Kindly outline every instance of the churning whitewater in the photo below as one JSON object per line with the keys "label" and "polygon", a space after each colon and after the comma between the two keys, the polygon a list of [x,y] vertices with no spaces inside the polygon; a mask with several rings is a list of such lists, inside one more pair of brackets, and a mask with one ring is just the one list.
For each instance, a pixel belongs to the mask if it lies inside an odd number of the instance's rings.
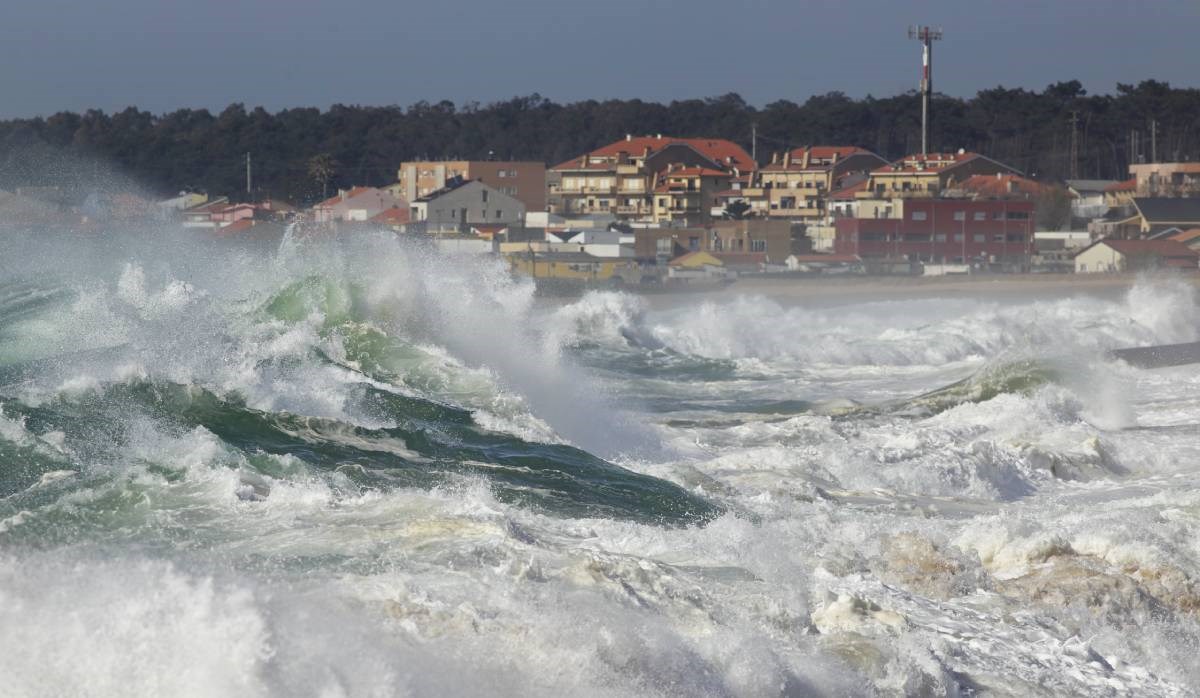
{"label": "churning whitewater", "polygon": [[613,291],[560,301],[541,298],[494,260],[441,256],[389,236],[284,240],[278,249],[209,244],[158,232],[110,237],[12,235],[0,242],[0,669],[5,695],[338,696],[546,695],[627,696],[1190,694],[1200,676],[1200,374],[1194,366],[1140,370],[1108,357],[1108,349],[1200,340],[1200,309],[1192,283],[1146,278],[1123,296],[1003,302],[953,297],[816,305],[734,293],[650,299]]}

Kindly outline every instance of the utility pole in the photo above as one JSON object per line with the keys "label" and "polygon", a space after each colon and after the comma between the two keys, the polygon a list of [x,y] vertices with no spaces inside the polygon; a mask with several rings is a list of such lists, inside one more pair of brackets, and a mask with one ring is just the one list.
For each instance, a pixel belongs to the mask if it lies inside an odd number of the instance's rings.
{"label": "utility pole", "polygon": [[1151,121],[1151,162],[1156,163],[1157,161],[1156,132],[1157,121],[1153,119]]}
{"label": "utility pole", "polygon": [[915,39],[921,41],[923,45],[923,68],[921,84],[922,108],[922,155],[926,155],[928,151],[928,144],[930,109],[930,100],[932,92],[932,82],[931,78],[932,68],[932,42],[943,38],[943,33],[940,28],[934,29],[928,26],[910,26],[908,34],[910,39]]}
{"label": "utility pole", "polygon": [[251,155],[248,151],[246,154],[246,190],[248,195],[251,194],[252,188],[251,165]]}
{"label": "utility pole", "polygon": [[756,169],[758,165],[757,156],[757,124],[752,122],[752,159],[755,164]]}
{"label": "utility pole", "polygon": [[1074,110],[1071,113],[1071,131],[1070,154],[1070,171],[1072,179],[1079,179],[1078,170],[1078,112]]}

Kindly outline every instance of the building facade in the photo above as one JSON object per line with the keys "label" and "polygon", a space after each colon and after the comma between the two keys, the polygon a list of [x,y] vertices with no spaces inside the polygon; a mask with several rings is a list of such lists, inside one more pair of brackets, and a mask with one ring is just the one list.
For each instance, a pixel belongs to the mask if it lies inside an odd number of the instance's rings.
{"label": "building facade", "polygon": [[397,183],[388,186],[389,190],[409,201],[414,201],[446,187],[449,182],[477,180],[494,188],[504,194],[520,200],[527,211],[545,211],[547,186],[545,163],[529,161],[454,160],[449,161],[417,161],[401,163],[397,175]]}
{"label": "building facade", "polygon": [[936,197],[960,184],[974,175],[1021,174],[1013,168],[981,155],[960,150],[955,153],[935,153],[910,155],[894,163],[875,169],[870,173],[867,188],[859,194],[860,198],[921,198]]}
{"label": "building facade", "polygon": [[870,258],[905,259],[912,261],[944,263],[994,263],[1027,267],[1034,250],[1035,202],[1022,200],[914,199],[901,201],[899,216],[888,218],[840,218],[835,221],[834,253]]}
{"label": "building facade", "polygon": [[[772,162],[759,170],[755,187],[745,192],[753,210],[762,211],[767,217],[814,221],[827,216],[827,199],[831,192],[841,189],[858,180],[865,180],[871,171],[888,164],[882,157],[863,149],[851,146],[807,146],[773,157]],[[753,204],[756,199],[762,201],[757,205]]]}
{"label": "building facade", "polygon": [[[612,213],[623,219],[654,220],[658,205],[656,190],[668,183],[666,175],[669,168],[686,169],[695,168],[725,172],[733,178],[755,170],[755,163],[741,147],[727,140],[665,137],[659,136],[636,137],[630,136],[550,168],[549,210],[564,214]],[[702,206],[695,215],[686,217],[688,221],[700,222],[711,218],[710,206]]]}
{"label": "building facade", "polygon": [[414,201],[410,208],[410,222],[421,223],[427,232],[469,234],[471,227],[483,224],[523,227],[526,209],[523,202],[479,181],[469,181],[457,186],[444,188]]}

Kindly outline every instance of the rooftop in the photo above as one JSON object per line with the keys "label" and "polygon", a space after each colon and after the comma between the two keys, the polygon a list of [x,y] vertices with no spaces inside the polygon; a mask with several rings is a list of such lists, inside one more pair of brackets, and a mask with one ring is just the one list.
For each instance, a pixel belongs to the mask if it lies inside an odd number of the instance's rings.
{"label": "rooftop", "polygon": [[[611,169],[621,154],[631,157],[641,157],[647,153],[654,154],[671,145],[683,145],[691,148],[721,167],[736,168],[742,171],[750,171],[756,168],[754,161],[742,147],[730,141],[722,139],[690,138],[677,138],[658,135],[638,137],[628,136],[624,139],[609,144],[561,163],[552,168],[556,170],[599,169]],[[593,164],[592,160],[603,160]]]}
{"label": "rooftop", "polygon": [[1146,222],[1173,223],[1189,223],[1200,222],[1200,197],[1178,198],[1144,197],[1134,197],[1133,204]]}

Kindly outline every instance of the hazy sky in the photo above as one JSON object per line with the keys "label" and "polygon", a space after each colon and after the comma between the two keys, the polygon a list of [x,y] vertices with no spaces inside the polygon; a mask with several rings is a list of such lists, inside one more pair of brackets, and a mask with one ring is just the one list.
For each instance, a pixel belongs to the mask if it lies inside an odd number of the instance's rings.
{"label": "hazy sky", "polygon": [[537,92],[556,101],[617,97],[664,101],[737,92],[755,105],[839,89],[853,96],[895,94],[917,86],[921,49],[906,37],[906,26],[918,22],[943,26],[946,38],[935,45],[935,88],[958,97],[1001,84],[1039,89],[1056,81],[1079,78],[1090,92],[1112,92],[1116,83],[1155,78],[1183,87],[1200,85],[1193,44],[1200,26],[1200,0],[1061,0],[1057,2],[949,0],[923,2],[779,0],[463,0],[415,2],[411,0],[104,0],[8,0],[0,35],[0,117],[47,115],[59,110],[118,109],[133,105],[159,113],[186,106],[219,109],[235,101],[269,108],[347,104],[409,104],[417,100],[488,101]]}

